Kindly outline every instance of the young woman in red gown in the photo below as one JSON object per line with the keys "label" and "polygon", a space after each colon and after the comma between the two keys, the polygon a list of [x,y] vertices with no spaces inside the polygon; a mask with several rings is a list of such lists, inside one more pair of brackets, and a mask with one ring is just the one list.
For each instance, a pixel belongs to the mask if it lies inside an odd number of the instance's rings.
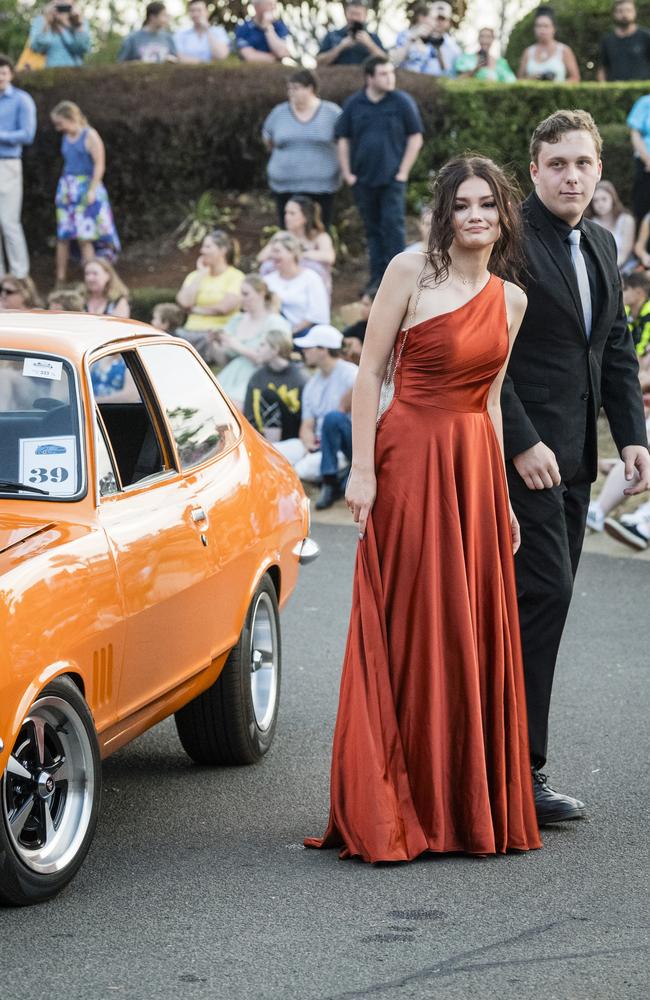
{"label": "young woman in red gown", "polygon": [[[460,852],[483,855],[540,847],[531,780],[513,557],[519,543],[518,525],[510,507],[504,470],[499,397],[509,353],[526,308],[526,296],[515,282],[521,261],[518,198],[508,179],[492,161],[476,156],[449,162],[439,173],[435,187],[430,245],[426,254],[402,253],[390,263],[372,307],[353,399],[353,465],[345,498],[360,529],[352,607],[333,748],[330,817],[324,837],[304,840],[307,847],[338,847],[342,858],[356,856],[368,862],[408,861],[425,852]],[[394,399],[376,426],[381,384],[392,349],[397,362]]]}

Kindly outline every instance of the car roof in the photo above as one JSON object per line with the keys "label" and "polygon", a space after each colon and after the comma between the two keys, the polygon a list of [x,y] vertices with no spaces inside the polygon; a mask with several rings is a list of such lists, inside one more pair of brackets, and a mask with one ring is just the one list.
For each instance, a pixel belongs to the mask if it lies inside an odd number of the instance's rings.
{"label": "car roof", "polygon": [[86,353],[101,347],[125,340],[142,339],[165,336],[161,332],[141,322],[115,317],[58,311],[31,310],[27,311],[0,311],[0,348],[14,349],[61,355],[71,360],[81,361]]}

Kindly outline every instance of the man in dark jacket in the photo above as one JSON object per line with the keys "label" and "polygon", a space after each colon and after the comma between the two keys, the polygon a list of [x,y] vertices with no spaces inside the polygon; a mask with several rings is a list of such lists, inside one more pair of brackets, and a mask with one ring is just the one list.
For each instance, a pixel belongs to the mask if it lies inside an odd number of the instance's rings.
{"label": "man in dark jacket", "polygon": [[591,484],[597,473],[597,417],[602,404],[626,469],[630,493],[639,493],[650,487],[650,462],[636,356],[626,321],[613,237],[607,230],[582,217],[601,175],[601,138],[590,114],[579,111],[558,111],[537,126],[531,141],[531,177],[536,188],[524,204],[528,308],[512,352],[502,395],[504,439],[511,504],[520,523],[522,540],[516,559],[517,582],[527,697],[531,758],[539,823],[555,822],[584,816],[584,804],[554,791],[540,770],[546,761],[549,707],[555,664],[582,546]]}

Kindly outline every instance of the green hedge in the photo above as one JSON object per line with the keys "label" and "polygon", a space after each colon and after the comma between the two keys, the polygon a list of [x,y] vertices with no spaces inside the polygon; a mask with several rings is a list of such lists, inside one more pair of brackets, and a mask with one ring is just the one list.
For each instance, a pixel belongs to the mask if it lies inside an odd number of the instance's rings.
{"label": "green hedge", "polygon": [[[173,230],[185,214],[189,203],[207,189],[245,191],[265,188],[266,154],[259,135],[262,121],[271,108],[286,97],[286,68],[247,65],[181,66],[133,65],[45,71],[22,76],[21,85],[31,92],[38,106],[39,126],[36,142],[25,155],[25,223],[31,245],[44,245],[54,232],[53,197],[60,168],[59,139],[49,121],[49,112],[59,99],[73,99],[80,105],[106,142],[108,166],[106,180],[123,240],[150,239]],[[412,200],[424,195],[430,174],[450,156],[469,149],[489,154],[501,163],[514,165],[524,183],[527,177],[528,138],[535,123],[559,107],[584,107],[591,111],[608,139],[605,156],[607,174],[629,198],[631,155],[624,123],[632,103],[648,89],[645,83],[601,85],[591,84],[564,86],[542,83],[503,85],[461,81],[440,83],[429,77],[402,72],[398,84],[417,100],[425,122],[426,142],[413,173]],[[321,72],[322,97],[340,103],[363,83],[357,68],[338,68]]]}
{"label": "green hedge", "polygon": [[[557,39],[571,46],[575,53],[583,80],[595,80],[601,37],[612,29],[612,0],[556,0],[551,3],[557,22]],[[533,24],[535,16],[534,10],[518,22],[511,33],[505,57],[516,72],[522,54],[525,48],[534,42]],[[636,0],[638,23],[644,26],[650,24],[650,0]]]}

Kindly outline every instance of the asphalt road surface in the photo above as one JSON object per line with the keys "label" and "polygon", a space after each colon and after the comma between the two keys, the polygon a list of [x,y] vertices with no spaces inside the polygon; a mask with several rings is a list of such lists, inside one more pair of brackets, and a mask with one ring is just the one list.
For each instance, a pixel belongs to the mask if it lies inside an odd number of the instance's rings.
{"label": "asphalt road surface", "polygon": [[351,528],[320,524],[315,532],[324,552],[317,562],[303,570],[301,584],[284,615],[284,670],[281,715],[274,748],[260,766],[242,769],[201,769],[186,760],[169,720],[105,762],[103,806],[94,847],[74,884],[54,902],[34,909],[0,911],[0,999],[5,1000],[136,998],[216,998],[220,1000],[404,1000],[408,998],[447,1000],[647,1000],[650,993],[648,970],[648,768],[648,562],[585,554],[558,671],[553,705],[550,774],[556,787],[579,795],[588,803],[590,819],[546,830],[542,851],[491,859],[430,857],[406,866],[374,867],[301,848],[302,836],[323,831],[327,812],[329,756],[348,612],[355,539]]}

